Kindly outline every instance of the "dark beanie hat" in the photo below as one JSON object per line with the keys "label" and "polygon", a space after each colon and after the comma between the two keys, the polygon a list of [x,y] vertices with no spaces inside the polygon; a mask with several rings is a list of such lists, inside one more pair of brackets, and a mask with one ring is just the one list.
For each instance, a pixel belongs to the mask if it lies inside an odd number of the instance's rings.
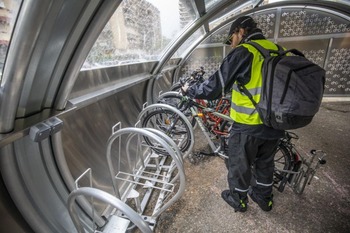
{"label": "dark beanie hat", "polygon": [[253,18],[252,18],[249,16],[243,16],[238,18],[232,23],[232,24],[230,28],[228,36],[224,44],[226,44],[230,45],[230,39],[232,35],[237,29],[242,28],[256,28],[257,25]]}

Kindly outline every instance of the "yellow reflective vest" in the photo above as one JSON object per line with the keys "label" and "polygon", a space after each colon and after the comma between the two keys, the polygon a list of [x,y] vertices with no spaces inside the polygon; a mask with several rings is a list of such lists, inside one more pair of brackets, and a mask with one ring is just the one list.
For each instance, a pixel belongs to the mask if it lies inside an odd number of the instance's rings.
{"label": "yellow reflective vest", "polygon": [[[232,88],[232,94],[230,116],[234,121],[240,123],[250,125],[258,125],[263,123],[250,99],[243,93],[239,89],[236,81]],[[251,77],[249,82],[245,86],[252,95],[254,100],[259,103],[260,99],[262,84],[262,66],[264,58],[259,52],[259,51],[252,46],[244,43],[238,46],[244,46],[249,52],[253,54],[253,59],[251,67]],[[264,48],[274,50],[278,50],[277,46],[272,42],[268,40],[262,39],[264,40],[251,40],[259,44]]]}

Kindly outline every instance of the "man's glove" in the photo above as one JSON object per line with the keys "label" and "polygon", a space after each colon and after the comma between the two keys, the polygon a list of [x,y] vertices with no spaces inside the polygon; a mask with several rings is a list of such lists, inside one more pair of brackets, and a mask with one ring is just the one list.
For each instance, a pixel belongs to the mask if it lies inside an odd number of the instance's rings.
{"label": "man's glove", "polygon": [[182,87],[181,86],[181,91],[183,95],[186,95],[187,91],[189,87],[189,83],[187,82],[186,81]]}

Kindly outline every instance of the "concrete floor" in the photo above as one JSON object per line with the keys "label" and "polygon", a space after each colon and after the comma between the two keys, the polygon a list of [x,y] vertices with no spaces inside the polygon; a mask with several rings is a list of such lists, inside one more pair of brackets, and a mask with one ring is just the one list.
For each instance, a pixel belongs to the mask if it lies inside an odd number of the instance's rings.
{"label": "concrete floor", "polygon": [[[228,188],[226,180],[227,171],[223,160],[218,157],[206,157],[193,162],[186,158],[185,167],[187,179],[187,187],[184,196],[159,217],[155,232],[160,233],[191,232],[195,233],[216,232],[220,233],[229,232],[280,232],[350,233],[350,227],[350,110],[350,102],[337,102],[335,103],[323,103],[319,112],[309,126],[293,131],[298,134],[300,138],[296,146],[306,151],[313,149],[323,149],[327,154],[327,163],[317,171],[316,176],[310,185],[306,187],[303,195],[297,195],[288,187],[281,193],[274,189],[274,209],[270,212],[263,212],[254,202],[250,201],[247,213],[235,213],[233,209],[221,199],[221,192]],[[207,148],[205,138],[196,132],[196,145],[195,150],[201,150]]]}

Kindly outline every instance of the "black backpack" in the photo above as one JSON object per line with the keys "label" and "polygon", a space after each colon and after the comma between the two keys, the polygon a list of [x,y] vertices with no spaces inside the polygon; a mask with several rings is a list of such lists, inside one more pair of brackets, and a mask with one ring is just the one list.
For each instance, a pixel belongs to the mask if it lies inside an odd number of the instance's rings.
{"label": "black backpack", "polygon": [[[277,44],[278,51],[272,50],[267,50],[257,43],[251,41],[246,43],[256,48],[264,57],[262,68],[262,74],[263,80],[261,96],[258,104],[253,99],[251,93],[246,89],[244,85],[238,85],[242,92],[247,95],[254,105],[265,125],[276,129],[287,130],[303,127],[309,124],[319,109],[323,95],[325,80],[325,70],[316,64],[305,58],[301,52],[295,49],[285,50]],[[293,53],[295,56],[287,53]]]}

